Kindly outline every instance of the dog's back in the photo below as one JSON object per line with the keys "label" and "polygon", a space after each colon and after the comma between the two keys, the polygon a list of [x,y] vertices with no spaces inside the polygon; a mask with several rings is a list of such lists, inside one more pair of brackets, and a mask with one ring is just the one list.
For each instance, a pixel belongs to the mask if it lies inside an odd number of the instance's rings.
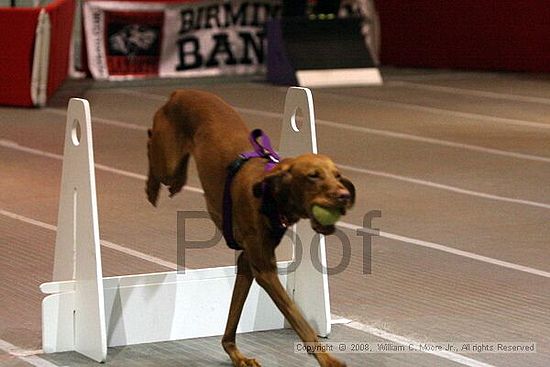
{"label": "dog's back", "polygon": [[226,168],[242,151],[250,150],[248,140],[248,128],[235,110],[220,98],[208,92],[195,90],[176,90],[165,105],[155,113],[153,127],[149,132],[148,150],[149,172],[146,190],[150,202],[156,206],[161,183],[168,186],[171,196],[179,192],[186,182],[187,176],[187,167],[190,155],[195,159],[198,171],[209,206],[221,206],[222,193],[219,189],[219,182],[225,180]]}

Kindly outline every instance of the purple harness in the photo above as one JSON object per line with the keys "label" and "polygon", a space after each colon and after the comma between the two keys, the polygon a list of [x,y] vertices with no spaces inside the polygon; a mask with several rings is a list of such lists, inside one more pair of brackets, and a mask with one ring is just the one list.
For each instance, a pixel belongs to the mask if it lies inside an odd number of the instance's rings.
{"label": "purple harness", "polygon": [[[242,249],[235,239],[233,234],[232,207],[231,188],[233,179],[243,165],[252,158],[261,158],[268,159],[264,170],[269,171],[275,167],[279,163],[280,159],[278,154],[272,147],[269,137],[260,129],[256,129],[251,132],[249,139],[254,151],[243,153],[227,167],[228,173],[226,179],[224,188],[223,209],[223,235],[227,244],[231,249],[238,250]],[[272,208],[272,203],[266,204],[266,195],[264,195],[262,206],[262,213],[267,205]],[[271,220],[274,215],[267,213]]]}

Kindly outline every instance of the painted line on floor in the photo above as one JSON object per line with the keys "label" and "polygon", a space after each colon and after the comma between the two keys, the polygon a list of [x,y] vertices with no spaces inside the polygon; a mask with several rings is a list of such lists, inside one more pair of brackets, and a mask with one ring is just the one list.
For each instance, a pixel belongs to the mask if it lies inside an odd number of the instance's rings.
{"label": "painted line on floor", "polygon": [[143,92],[135,90],[119,88],[112,91],[116,92],[137,97],[142,97],[151,100],[153,100],[161,102],[167,102],[169,97],[169,95],[163,95],[151,93]]}
{"label": "painted line on floor", "polygon": [[495,79],[499,76],[497,73],[479,72],[481,73],[471,72],[451,72],[449,73],[437,73],[415,74],[411,74],[398,76],[394,76],[389,78],[385,78],[384,80],[391,81],[393,77],[396,80],[411,80],[415,81],[418,80],[422,81],[424,80],[428,81],[433,80],[449,81],[456,80],[461,80],[465,78],[472,79],[472,77],[476,78],[481,74],[485,80]]}
{"label": "painted line on floor", "polygon": [[43,350],[28,350],[22,349],[4,340],[0,339],[0,350],[10,354],[11,355],[17,357],[23,357],[35,355],[39,354],[43,354]]}
{"label": "painted line on floor", "polygon": [[[464,112],[420,105],[365,97],[349,95],[344,95],[322,91],[315,92],[319,94],[329,95],[340,100],[351,99],[360,100],[367,103],[412,110],[456,117],[492,122],[498,122],[503,124],[542,129],[550,129],[550,123],[544,123],[517,119],[498,117],[489,115]],[[124,89],[118,89],[115,91],[129,95],[137,96],[163,102],[167,101],[168,97],[155,94]],[[238,110],[240,108],[234,107]]]}
{"label": "painted line on floor", "polygon": [[[419,142],[449,147],[502,156],[519,159],[522,159],[550,163],[550,157],[539,156],[523,153],[512,152],[491,148],[469,144],[460,143],[444,140],[431,138],[415,135],[390,131],[386,130],[375,129],[357,126],[326,120],[320,119],[316,119],[316,124],[363,133],[380,136],[399,139]],[[257,115],[264,117],[281,119],[283,115],[276,113],[268,112],[245,108],[236,108],[236,110],[242,113]]]}
{"label": "painted line on floor", "polygon": [[[419,185],[428,187],[476,197],[491,200],[546,209],[550,209],[550,204],[490,194],[429,181],[380,171],[365,169],[347,165],[337,164],[340,168],[358,173],[371,175]],[[62,155],[20,145],[16,142],[4,139],[0,139],[0,147],[8,148],[59,160],[64,160]],[[135,173],[96,163],[95,165],[96,169],[132,178],[143,180],[148,178],[144,175]],[[198,188],[186,186],[187,190],[203,194],[205,192]]]}
{"label": "painted line on floor", "polygon": [[[400,344],[407,346],[411,344],[417,345],[419,343],[410,339],[390,333],[380,329],[335,315],[333,324],[339,324]],[[28,351],[22,350],[6,342],[0,340],[0,349],[1,349],[25,361],[31,360],[32,365],[38,367],[46,367],[57,366],[47,361],[32,355],[41,353],[43,351]],[[128,248],[122,245],[115,244],[107,241],[100,241],[104,247],[107,242],[108,247],[140,259],[160,265],[166,266],[166,261]],[[427,352],[427,353],[468,366],[475,367],[485,367],[490,365],[454,353],[446,352]],[[56,230],[56,226],[4,210],[0,208],[0,215],[2,215],[50,230]]]}
{"label": "painted line on floor", "polygon": [[535,122],[531,121],[493,116],[459,111],[413,104],[401,102],[391,101],[373,98],[348,95],[343,96],[339,94],[324,92],[322,94],[331,96],[337,99],[349,101],[354,99],[362,102],[385,107],[398,108],[414,111],[435,114],[452,117],[457,117],[463,119],[483,121],[498,124],[531,128],[538,129],[550,129],[550,123]]}
{"label": "painted line on floor", "polygon": [[[134,250],[126,246],[117,244],[106,240],[100,240],[100,244],[104,247],[150,262],[163,266],[170,269],[178,269],[177,264],[167,261],[157,257]],[[57,226],[50,224],[2,209],[0,209],[0,215],[42,228],[47,230],[57,232]]]}
{"label": "painted line on floor", "polygon": [[[339,221],[336,226],[358,232],[370,233],[369,234],[401,242],[431,249],[471,259],[482,262],[546,278],[550,278],[550,272],[545,271],[522,265],[508,262],[462,250],[432,242],[413,238],[383,231],[370,229],[350,223]],[[177,264],[129,248],[106,240],[100,240],[102,246],[143,260],[161,265],[171,269],[177,269]],[[20,221],[52,231],[57,231],[57,226],[2,209],[0,209],[0,214],[9,218]]]}
{"label": "painted line on floor", "polygon": [[[524,153],[514,152],[474,145],[432,138],[386,130],[363,127],[321,119],[316,119],[316,124],[336,128],[340,128],[356,132],[397,139],[406,140],[454,148],[507,157],[521,159],[550,163],[550,157],[539,156]],[[240,113],[255,115],[275,119],[282,119],[283,114],[240,107],[233,107]],[[167,101],[167,97],[154,94],[130,90],[120,89],[116,91],[126,94],[150,99],[163,102]]]}
{"label": "painted line on floor", "polygon": [[336,165],[342,169],[358,173],[366,174],[396,180],[429,187],[477,197],[492,200],[541,208],[546,209],[550,209],[550,204],[521,199],[513,198],[485,193],[461,188],[420,179],[374,170],[365,169],[341,164]]}
{"label": "painted line on floor", "polygon": [[[411,345],[419,345],[419,342],[405,337],[388,332],[375,327],[351,320],[347,320],[350,322],[344,323],[345,326],[365,333],[370,334],[406,347],[408,348]],[[493,365],[483,362],[455,353],[447,351],[423,351],[423,352],[467,366],[474,367],[493,367]]]}
{"label": "painted line on floor", "polygon": [[[324,90],[316,90],[315,94],[327,95],[339,100],[357,100],[371,104],[383,106],[387,107],[407,109],[417,111],[454,117],[465,118],[471,120],[476,120],[500,123],[510,125],[541,129],[550,129],[550,123],[537,122],[519,119],[507,118],[489,115],[465,112],[421,105],[417,104],[393,101],[362,96],[350,95],[344,95],[326,91]],[[134,95],[138,95],[146,98],[150,94],[142,92],[135,92]],[[153,94],[150,98],[157,100],[158,95]]]}
{"label": "painted line on floor", "polygon": [[[92,117],[92,122],[100,123],[121,128],[132,129],[130,130],[147,131],[148,127],[130,123],[108,119],[101,118],[97,117]],[[42,112],[50,113],[62,116],[66,116],[67,111],[63,109],[47,108],[43,108]]]}
{"label": "painted line on floor", "polygon": [[[382,330],[359,322],[333,315],[331,316],[334,320],[333,325],[342,325],[349,328],[360,331],[367,334],[373,335],[392,342],[406,346],[419,344],[417,341]],[[57,367],[59,366],[38,356],[45,353],[41,350],[25,350],[17,347],[10,343],[0,339],[0,349],[13,357],[21,360],[35,367]],[[474,367],[493,367],[490,365],[455,353],[442,351],[423,351],[423,352],[467,366]]]}
{"label": "painted line on floor", "polygon": [[397,241],[444,252],[497,266],[538,276],[548,278],[550,278],[550,272],[545,271],[513,263],[508,262],[462,250],[428,241],[421,240],[406,236],[400,235],[378,230],[374,230],[353,224],[344,222],[338,222],[336,226],[358,232],[367,233],[373,235]]}
{"label": "painted line on floor", "polygon": [[[514,264],[488,257],[483,256],[446,246],[399,235],[386,232],[380,232],[380,236],[415,245],[424,247],[428,247],[437,250],[485,262],[524,272],[549,278],[550,273],[518,264]],[[110,168],[109,172],[120,174],[126,177],[136,178],[142,180],[146,180],[146,176],[122,170]],[[339,221],[339,225],[345,228],[356,230],[362,229],[368,232],[368,229],[349,223]],[[183,190],[204,194],[202,189],[188,186],[184,186]],[[41,155],[41,151],[36,149],[25,147],[24,152]],[[61,160],[63,156],[50,153],[45,156]],[[19,145],[10,144],[8,147],[18,150]],[[0,146],[4,146],[4,140],[0,140]],[[101,170],[103,166],[98,166],[96,163],[96,168]],[[537,203],[545,206],[546,204]],[[0,211],[0,214],[4,212]]]}
{"label": "painted line on floor", "polygon": [[4,340],[0,339],[0,349],[8,354],[13,357],[23,361],[33,366],[38,367],[57,367],[59,366],[48,361],[37,356],[39,354],[43,354],[43,350],[26,350],[19,348],[12,344]]}
{"label": "painted line on floor", "polygon": [[[0,147],[8,148],[32,154],[63,161],[63,156],[60,154],[53,153],[34,148],[28,147],[21,145],[16,142],[4,139],[0,139]],[[119,169],[101,164],[97,163],[95,165],[96,169],[103,171],[108,172],[130,178],[142,180],[146,180],[148,176],[132,172],[125,170]],[[185,188],[186,190],[202,194],[205,192],[202,189],[193,187],[186,186]]]}
{"label": "painted line on floor", "polygon": [[538,97],[495,92],[485,91],[472,89],[451,87],[418,83],[405,81],[392,81],[384,84],[388,86],[403,86],[409,88],[447,93],[451,94],[468,96],[489,98],[509,101],[518,102],[534,103],[541,104],[550,105],[550,98]]}

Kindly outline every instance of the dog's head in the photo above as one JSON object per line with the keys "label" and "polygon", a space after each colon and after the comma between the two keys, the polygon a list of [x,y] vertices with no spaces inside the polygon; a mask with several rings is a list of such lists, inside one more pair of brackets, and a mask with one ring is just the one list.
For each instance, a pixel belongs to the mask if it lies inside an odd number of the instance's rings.
{"label": "dog's head", "polygon": [[323,225],[313,216],[313,207],[317,206],[338,212],[343,215],[353,206],[355,199],[355,186],[347,179],[342,177],[338,169],[332,160],[324,155],[306,154],[293,158],[285,159],[265,177],[263,181],[258,183],[254,187],[254,194],[260,197],[263,185],[268,185],[279,208],[292,222],[300,218],[309,218],[313,229],[318,233],[331,234],[335,231],[335,225]]}

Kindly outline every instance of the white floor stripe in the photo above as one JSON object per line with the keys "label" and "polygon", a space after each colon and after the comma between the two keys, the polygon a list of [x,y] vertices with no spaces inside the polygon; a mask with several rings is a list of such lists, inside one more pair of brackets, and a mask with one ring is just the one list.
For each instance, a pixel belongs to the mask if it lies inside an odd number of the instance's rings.
{"label": "white floor stripe", "polygon": [[[170,262],[154,256],[137,251],[123,245],[104,240],[99,240],[102,246],[143,260],[149,262],[153,263],[172,269],[177,269],[177,264]],[[29,224],[51,231],[56,231],[57,227],[54,225],[21,215],[2,209],[0,209],[0,215]]]}
{"label": "white floor stripe", "polygon": [[101,245],[116,251],[153,263],[163,266],[167,268],[177,270],[178,268],[177,264],[172,262],[167,261],[157,257],[143,253],[139,251],[131,249],[131,248],[108,241],[104,240],[101,240]]}
{"label": "white floor stripe", "polygon": [[[374,135],[437,145],[448,147],[461,149],[502,156],[521,159],[550,163],[550,157],[546,157],[517,152],[513,152],[480,146],[444,140],[385,130],[362,127],[327,120],[317,119],[316,123],[321,125]],[[236,110],[242,113],[260,116],[277,119],[282,119],[282,114],[272,112],[262,111],[240,107],[236,107]],[[117,89],[117,91],[126,94],[165,102],[167,97],[143,92],[121,89]],[[97,119],[97,122],[108,123],[112,120],[102,120]],[[60,109],[55,112],[62,112]]]}
{"label": "white floor stripe", "polygon": [[4,139],[0,139],[0,146],[2,147],[16,150],[45,157],[59,160],[63,159],[62,155],[41,150],[24,146],[14,141]]}
{"label": "white floor stripe", "polygon": [[44,222],[37,220],[21,215],[2,209],[0,209],[0,215],[2,215],[12,219],[21,221],[25,223],[29,224],[48,230],[52,231],[56,231],[57,227],[54,225],[48,224]]}
{"label": "white floor stripe", "polygon": [[546,157],[522,153],[506,151],[493,148],[489,148],[475,145],[437,139],[409,134],[362,127],[350,125],[324,120],[316,120],[317,124],[358,132],[374,135],[418,142],[425,143],[447,147],[473,151],[476,152],[507,157],[511,158],[528,160],[541,162],[550,163],[550,157]]}
{"label": "white floor stripe", "polygon": [[[400,108],[424,112],[461,118],[500,123],[517,126],[544,129],[550,129],[550,123],[535,122],[531,121],[499,117],[481,114],[457,111],[406,103],[350,95],[344,95],[321,91],[317,91],[318,94],[330,95],[336,99],[345,100],[355,99],[372,104],[391,107]],[[168,97],[155,94],[124,89],[118,89],[115,91],[126,94],[146,98],[153,100],[165,102]],[[259,112],[251,109],[240,109],[250,111]],[[281,116],[279,113],[274,115]]]}
{"label": "white floor stripe", "polygon": [[[127,171],[108,166],[101,164],[96,163],[95,165],[96,169],[103,171],[112,173],[120,175],[125,177],[132,178],[140,180],[146,180],[147,176],[145,175]],[[61,155],[59,159],[63,159]]]}
{"label": "white floor stripe", "polygon": [[550,204],[544,203],[521,199],[512,198],[503,196],[489,194],[461,188],[457,187],[409,177],[389,173],[385,172],[360,168],[341,164],[337,164],[340,168],[354,172],[372,175],[420,185],[467,195],[478,197],[491,200],[499,201],[516,204],[525,205],[546,209],[550,209]]}
{"label": "white floor stripe", "polygon": [[[316,90],[315,93],[318,94],[330,95],[336,99],[345,100],[353,99],[373,104],[392,107],[408,109],[432,113],[464,118],[478,120],[493,122],[501,122],[499,123],[535,128],[550,129],[550,123],[537,122],[524,120],[499,117],[489,115],[463,112],[459,111],[406,103],[366,97],[351,95],[346,95],[338,94],[322,90]],[[147,93],[137,92],[139,96],[146,97],[150,95]],[[151,95],[151,98],[156,100],[159,95]],[[279,88],[282,92],[286,90],[286,88]]]}
{"label": "white floor stripe", "polygon": [[413,74],[397,76],[383,79],[386,80],[399,80],[410,81],[408,80],[416,81],[443,80],[447,81],[454,80],[472,79],[478,77],[478,75],[482,75],[485,80],[495,79],[500,75],[496,73],[482,72],[477,73],[475,72],[453,72],[451,73],[437,73],[417,74]]}
{"label": "white floor stripe", "polygon": [[33,366],[38,367],[57,367],[59,366],[37,356],[38,354],[42,354],[44,352],[41,350],[26,350],[19,348],[8,342],[4,340],[0,339],[0,349],[6,353]]}
{"label": "white floor stripe", "polygon": [[15,346],[12,344],[4,340],[0,339],[0,350],[1,350],[14,356],[18,357],[22,357],[34,355],[39,354],[43,354],[43,350],[25,350]]}
{"label": "white floor stripe", "polygon": [[[545,277],[550,277],[550,273],[536,269],[499,260],[459,250],[442,245],[385,232],[380,232],[380,236],[415,245],[455,254],[461,256],[496,265],[528,273]],[[145,176],[136,174],[126,171],[115,169],[110,169],[109,171],[129,177],[137,178],[141,180],[145,180]],[[362,227],[343,222],[339,222],[339,226],[355,230],[362,229]],[[193,187],[185,186],[183,190],[188,190],[194,192],[203,194],[205,192],[202,189]],[[41,155],[42,151],[26,147],[23,151]],[[62,156],[50,153],[46,156],[62,160]],[[18,149],[20,145],[9,143],[8,147]],[[12,217],[16,214],[0,210],[0,214],[7,213],[7,215]],[[4,146],[4,141],[0,139],[0,146]],[[43,222],[37,222],[41,227]],[[27,217],[21,217],[26,221]],[[503,197],[498,197],[500,201]],[[47,227],[52,225],[45,224]],[[101,166],[96,169],[102,169]],[[535,203],[542,205],[547,204]],[[377,173],[375,170],[371,172]],[[31,221],[32,219],[27,219]]]}
{"label": "white floor stripe", "polygon": [[[345,324],[345,326],[379,337],[407,347],[410,345],[418,345],[419,342],[399,335],[393,334],[383,330],[355,321],[349,320],[349,322]],[[470,358],[456,353],[444,351],[426,351],[426,353],[463,365],[473,367],[493,367],[493,365]],[[332,317],[338,317],[337,315]]]}
{"label": "white floor stripe", "polygon": [[[550,209],[550,204],[489,194],[438,183],[389,173],[380,171],[365,169],[346,165],[338,164],[338,166],[344,169],[363,174],[367,174],[406,182],[467,195],[498,201],[541,208]],[[13,149],[60,160],[64,158],[60,155],[20,145],[12,141],[0,139],[0,147],[4,147]],[[96,163],[96,169],[121,175],[126,177],[138,179],[142,180],[146,180],[146,176]],[[203,189],[187,186],[183,189],[199,193],[204,193]]]}
{"label": "white floor stripe", "polygon": [[[63,156],[59,154],[49,152],[37,149],[24,146],[10,140],[0,139],[0,146],[3,147],[41,156],[50,158],[63,161]],[[96,163],[94,167],[99,170],[116,174],[126,177],[142,180],[146,180],[148,176],[140,174]],[[202,189],[188,186],[185,186],[184,189],[194,192],[203,194],[204,192]]]}
{"label": "white floor stripe", "polygon": [[[388,332],[362,323],[337,316],[332,314],[334,320],[332,324],[342,324],[347,327],[397,343],[408,347],[410,344],[418,345],[419,343],[411,339]],[[35,367],[57,367],[59,366],[39,357],[38,354],[43,354],[43,350],[26,350],[18,348],[12,344],[0,339],[0,350],[1,350]],[[491,367],[491,365],[457,354],[449,352],[443,352],[435,351],[426,353],[464,365],[472,367]]]}
{"label": "white floor stripe", "polygon": [[[533,155],[522,153],[511,152],[497,149],[443,140],[425,137],[409,134],[377,129],[362,127],[320,119],[316,119],[316,124],[337,128],[344,129],[356,132],[399,139],[408,140],[448,147],[474,151],[489,154],[521,159],[550,163],[550,157],[546,157]],[[243,108],[235,108],[240,112],[246,114],[258,115],[264,117],[281,119],[282,115],[275,113]]]}
{"label": "white floor stripe", "polygon": [[168,95],[164,96],[162,95],[144,92],[139,91],[130,89],[115,89],[112,91],[119,93],[133,96],[140,97],[161,102],[167,102],[169,97]]}
{"label": "white floor stripe", "polygon": [[550,278],[550,272],[545,271],[517,264],[508,262],[458,249],[439,244],[432,242],[417,239],[387,232],[365,228],[354,224],[343,222],[338,222],[337,226],[355,231],[362,231],[377,236],[390,239],[397,241],[444,252],[490,264],[530,274],[547,278]]}
{"label": "white floor stripe", "polygon": [[[502,267],[543,277],[550,278],[550,272],[545,271],[484,256],[435,243],[383,231],[374,230],[346,222],[338,222],[337,225],[342,228],[349,229],[355,231],[361,231],[385,238],[391,239],[397,241],[452,254],[482,262]],[[107,241],[101,239],[101,245],[128,255],[169,268],[177,269],[177,265],[173,263],[129,248],[124,246]],[[40,227],[52,231],[56,231],[56,226],[46,223],[24,216],[2,209],[0,209],[0,214],[7,217]]]}
{"label": "white floor stripe", "polygon": [[[148,127],[130,123],[96,117],[92,117],[92,121],[95,122],[127,129],[143,131],[147,131]],[[41,110],[44,112],[56,114],[62,116],[66,116],[66,110],[57,109],[51,108],[45,108]]]}
{"label": "white floor stripe", "polygon": [[348,101],[354,99],[362,102],[385,107],[398,108],[453,117],[457,117],[463,119],[483,121],[500,124],[507,125],[525,127],[539,129],[550,129],[550,123],[536,122],[518,119],[506,118],[460,111],[452,110],[406,103],[372,98],[348,95],[342,95],[333,93],[323,92],[323,94],[332,96],[336,99],[344,100]]}
{"label": "white floor stripe", "polygon": [[[361,323],[356,321],[352,321],[338,316],[333,316],[333,324],[344,324],[348,327],[377,336],[390,341],[407,346],[411,344],[419,344],[410,339],[387,332]],[[56,366],[49,362],[36,357],[28,356],[34,352],[20,350],[10,344],[0,340],[0,349],[1,349],[28,362],[37,367],[47,367]],[[168,263],[164,260],[127,248],[125,246],[106,241],[102,241],[102,245],[135,257],[157,264],[170,267],[175,267],[175,264]],[[437,356],[468,366],[475,367],[490,366],[490,365],[450,352],[426,352]],[[0,209],[0,214],[15,219],[47,229],[56,230],[56,226]],[[504,262],[476,255],[474,256],[466,256],[485,262],[489,259],[492,263],[503,266]],[[361,227],[345,223],[339,223],[340,226],[356,230],[363,230],[375,233],[371,230],[365,229]],[[381,232],[379,235],[383,237],[392,238],[402,241],[407,238],[400,236],[392,235],[392,237],[388,237],[388,233]],[[514,267],[506,266],[516,270],[525,271],[525,267],[520,267],[511,263]],[[458,250],[454,250],[463,257],[466,252]],[[432,244],[439,250],[444,246]],[[413,240],[417,242],[427,243],[425,241]],[[546,277],[550,277],[550,274],[547,273]],[[425,246],[433,248],[433,246]]]}
{"label": "white floor stripe", "polygon": [[459,95],[497,99],[518,102],[534,103],[541,104],[550,105],[550,98],[537,97],[494,92],[461,88],[433,85],[404,81],[393,81],[384,84],[387,86],[403,86],[416,89],[440,92]]}

